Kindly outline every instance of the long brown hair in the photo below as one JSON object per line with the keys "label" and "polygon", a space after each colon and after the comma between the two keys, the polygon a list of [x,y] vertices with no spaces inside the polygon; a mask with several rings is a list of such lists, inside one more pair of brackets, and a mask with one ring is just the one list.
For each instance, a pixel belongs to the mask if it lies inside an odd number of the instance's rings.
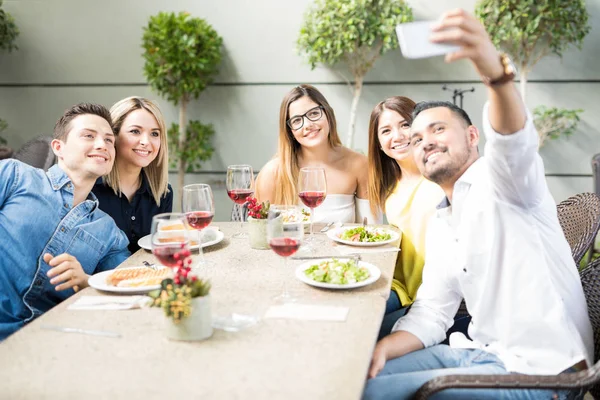
{"label": "long brown hair", "polygon": [[[145,110],[154,116],[159,126],[160,134],[160,148],[156,157],[148,166],[143,168],[145,173],[154,199],[156,204],[160,206],[161,199],[168,191],[168,167],[169,169],[167,130],[164,118],[157,104],[152,101],[142,97],[133,96],[121,100],[113,105],[110,110],[113,131],[118,140],[119,132],[126,117],[132,112],[139,109]],[[104,177],[105,183],[112,188],[118,196],[121,192],[118,169],[115,162],[115,164],[110,173]]]}
{"label": "long brown hair", "polygon": [[333,110],[323,95],[313,86],[307,84],[303,84],[291,90],[283,99],[280,107],[278,151],[276,157],[278,160],[278,165],[275,180],[277,189],[274,196],[274,204],[290,205],[298,203],[297,197],[298,191],[297,184],[299,172],[298,153],[301,146],[296,140],[291,130],[287,124],[289,117],[289,108],[290,104],[299,99],[306,96],[320,106],[322,106],[329,125],[329,134],[328,141],[331,148],[341,146],[341,142],[337,130],[335,115]]}
{"label": "long brown hair", "polygon": [[402,96],[393,96],[382,101],[375,106],[371,113],[368,132],[369,132],[368,161],[369,174],[368,191],[368,197],[372,213],[376,215],[380,208],[385,214],[385,202],[394,189],[397,183],[401,178],[401,169],[395,159],[391,158],[384,153],[379,142],[378,135],[379,119],[384,110],[390,110],[399,113],[410,125],[412,122],[412,112],[417,104],[409,98]]}

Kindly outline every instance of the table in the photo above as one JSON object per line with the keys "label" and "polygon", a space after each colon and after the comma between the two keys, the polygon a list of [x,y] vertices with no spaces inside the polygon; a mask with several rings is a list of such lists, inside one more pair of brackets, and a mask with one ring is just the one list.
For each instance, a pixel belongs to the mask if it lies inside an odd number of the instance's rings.
{"label": "table", "polygon": [[[228,239],[239,227],[239,223],[217,223],[226,238],[223,242],[205,250],[205,257],[215,262],[216,266],[209,274],[213,284],[211,295],[214,316],[234,312],[262,316],[273,303],[272,297],[282,291],[282,278],[287,280],[290,291],[302,298],[301,303],[348,306],[350,310],[346,322],[322,322],[281,319],[261,319],[257,325],[236,333],[215,330],[212,338],[199,342],[177,342],[166,339],[163,330],[164,317],[158,308],[121,311],[74,311],[65,309],[81,295],[104,295],[91,288],[87,288],[54,308],[0,344],[0,397],[14,399],[80,399],[85,397],[119,399],[187,398],[212,399],[360,399],[389,291],[397,253],[363,254],[363,259],[380,267],[383,276],[375,283],[363,288],[345,291],[322,290],[307,285],[292,277],[298,261],[290,261],[288,270],[282,271],[281,261],[271,250],[252,250],[246,239]],[[42,329],[42,324],[119,332],[123,337],[116,338],[64,333]],[[121,266],[139,265],[142,260],[156,261],[150,252],[140,250]],[[336,254],[330,241],[317,248],[321,254]]]}

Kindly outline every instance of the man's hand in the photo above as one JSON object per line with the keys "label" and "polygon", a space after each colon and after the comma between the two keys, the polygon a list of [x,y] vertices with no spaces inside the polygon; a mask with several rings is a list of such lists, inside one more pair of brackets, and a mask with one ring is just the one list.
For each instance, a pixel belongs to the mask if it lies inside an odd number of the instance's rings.
{"label": "man's hand", "polygon": [[433,33],[430,38],[431,42],[453,44],[461,46],[460,50],[446,55],[445,62],[451,62],[466,58],[472,61],[480,75],[493,79],[503,75],[503,69],[498,52],[491,41],[484,27],[475,17],[464,10],[460,9],[456,9],[444,13],[438,23],[432,27]]}
{"label": "man's hand", "polygon": [[381,340],[377,343],[373,354],[368,374],[368,379],[375,378],[384,367],[387,360],[387,356],[385,346],[385,341]]}
{"label": "man's hand", "polygon": [[58,285],[54,288],[58,291],[64,290],[72,287],[76,292],[80,289],[88,286],[88,282],[89,276],[84,271],[80,263],[74,256],[64,253],[58,256],[54,257],[51,254],[47,253],[42,257],[44,261],[53,268],[48,271],[47,276],[51,278],[50,283],[54,285]]}

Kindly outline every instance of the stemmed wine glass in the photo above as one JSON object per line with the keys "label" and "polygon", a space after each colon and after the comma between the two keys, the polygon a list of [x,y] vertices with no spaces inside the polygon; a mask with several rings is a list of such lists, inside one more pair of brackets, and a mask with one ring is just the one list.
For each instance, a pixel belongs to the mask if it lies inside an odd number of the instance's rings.
{"label": "stemmed wine glass", "polygon": [[299,180],[299,198],[305,205],[311,209],[310,222],[310,236],[305,240],[308,242],[313,242],[317,241],[313,233],[314,209],[323,203],[326,197],[327,188],[326,177],[324,168],[316,167],[306,167],[300,169]]}
{"label": "stemmed wine glass", "polygon": [[151,242],[152,252],[161,264],[168,267],[175,268],[182,264],[183,260],[190,255],[189,244],[190,233],[187,228],[185,215],[182,213],[162,213],[154,216],[152,220],[151,233]]}
{"label": "stemmed wine glass", "polygon": [[298,300],[290,294],[287,288],[287,263],[288,257],[294,254],[300,247],[304,234],[304,226],[302,221],[283,223],[283,213],[274,206],[269,211],[267,225],[267,238],[271,249],[283,259],[283,269],[284,279],[283,292],[274,298],[275,301],[284,303],[293,302]]}
{"label": "stemmed wine glass", "polygon": [[254,176],[252,167],[249,165],[230,165],[227,169],[226,186],[228,195],[234,202],[238,208],[240,217],[240,232],[235,233],[231,238],[246,238],[248,237],[247,233],[243,232],[243,227],[244,217],[243,206],[247,201],[248,198],[254,195],[255,186],[254,185]]}
{"label": "stemmed wine glass", "polygon": [[191,184],[183,187],[182,198],[182,210],[185,215],[188,225],[197,231],[197,239],[199,255],[199,260],[198,267],[204,266],[205,268],[214,264],[204,259],[202,247],[202,230],[210,224],[214,216],[214,200],[212,191],[210,186],[206,184]]}

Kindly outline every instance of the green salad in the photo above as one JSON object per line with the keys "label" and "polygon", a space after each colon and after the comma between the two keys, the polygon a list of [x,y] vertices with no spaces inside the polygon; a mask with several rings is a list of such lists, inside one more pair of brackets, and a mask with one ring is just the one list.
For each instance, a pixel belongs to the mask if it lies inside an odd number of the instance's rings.
{"label": "green salad", "polygon": [[341,261],[334,258],[334,259],[323,261],[318,264],[312,265],[304,271],[307,277],[317,282],[336,284],[342,285],[346,284],[350,284],[363,281],[370,277],[370,273],[367,268],[358,266],[355,260],[350,260],[346,262]]}
{"label": "green salad", "polygon": [[379,229],[367,228],[360,226],[358,227],[352,228],[344,231],[339,237],[344,240],[356,242],[378,242],[385,241],[391,239],[391,235],[384,230]]}

